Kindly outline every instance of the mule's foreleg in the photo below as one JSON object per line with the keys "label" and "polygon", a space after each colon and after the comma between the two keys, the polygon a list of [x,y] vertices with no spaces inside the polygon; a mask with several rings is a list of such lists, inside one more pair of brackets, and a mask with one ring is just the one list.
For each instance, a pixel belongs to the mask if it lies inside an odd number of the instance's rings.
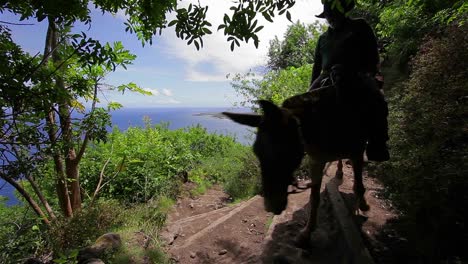
{"label": "mule's foreleg", "polygon": [[317,225],[318,210],[320,202],[320,194],[323,172],[325,166],[325,162],[317,162],[309,160],[309,172],[311,180],[311,191],[309,205],[308,219],[306,225],[301,232],[298,237],[297,241],[299,245],[306,245],[309,243],[311,234],[315,229]]}
{"label": "mule's foreleg", "polygon": [[353,190],[355,194],[356,198],[356,210],[359,209],[363,211],[368,211],[370,208],[366,201],[365,196],[364,198],[365,188],[363,183],[363,179],[362,175],[364,163],[362,156],[358,158],[356,158],[352,159],[354,177],[354,181]]}
{"label": "mule's foreleg", "polygon": [[339,159],[337,163],[337,170],[335,176],[337,179],[341,180],[343,177],[343,163],[341,159]]}

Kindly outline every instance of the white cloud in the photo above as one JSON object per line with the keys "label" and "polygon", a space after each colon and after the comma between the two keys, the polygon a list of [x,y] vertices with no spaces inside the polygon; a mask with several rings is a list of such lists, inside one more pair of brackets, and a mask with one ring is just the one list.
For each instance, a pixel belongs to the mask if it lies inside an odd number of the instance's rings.
{"label": "white cloud", "polygon": [[[267,22],[258,14],[259,24],[266,26],[258,34],[260,41],[258,49],[255,48],[252,40],[248,43],[241,43],[241,47],[236,47],[233,53],[230,50],[230,43],[226,41],[226,36],[223,35],[222,31],[216,32],[217,26],[221,23],[224,13],[230,12],[229,7],[234,4],[230,1],[208,0],[201,0],[201,5],[208,5],[207,19],[213,24],[213,34],[204,37],[204,49],[197,51],[194,45],[187,46],[185,41],[178,39],[175,35],[174,28],[169,28],[162,35],[162,39],[165,52],[185,61],[185,65],[186,79],[190,81],[226,81],[226,74],[231,73],[242,73],[246,72],[250,69],[266,63],[267,54],[269,43],[275,36],[282,39],[287,26],[291,24],[284,16],[278,16],[274,18],[274,23]],[[314,16],[320,13],[322,9],[321,1],[315,0],[298,0],[293,8],[290,9],[293,21],[299,20],[304,23],[311,23],[318,19]],[[193,1],[187,0],[181,0],[178,5],[184,6]],[[201,65],[210,65],[209,69],[203,69]],[[171,16],[168,20],[172,20]]]}
{"label": "white cloud", "polygon": [[160,92],[164,95],[169,97],[174,95],[173,94],[171,90],[167,89],[164,89]]}
{"label": "white cloud", "polygon": [[154,99],[149,101],[150,103],[149,105],[159,106],[162,105],[174,105],[181,104],[182,102],[173,98],[169,98],[165,97],[167,98],[161,98],[154,100]]}
{"label": "white cloud", "polygon": [[151,92],[153,96],[157,96],[161,93],[156,89],[152,88],[143,88],[144,91]]}

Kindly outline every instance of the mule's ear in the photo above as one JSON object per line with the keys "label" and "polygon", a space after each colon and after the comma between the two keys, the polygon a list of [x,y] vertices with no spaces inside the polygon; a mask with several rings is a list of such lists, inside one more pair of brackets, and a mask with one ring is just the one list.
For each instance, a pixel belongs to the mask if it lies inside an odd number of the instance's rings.
{"label": "mule's ear", "polygon": [[223,112],[221,113],[234,121],[241,124],[253,127],[258,127],[260,123],[262,118],[260,115],[254,114],[234,113],[227,112]]}
{"label": "mule's ear", "polygon": [[272,119],[277,119],[282,117],[282,112],[280,108],[278,106],[271,102],[266,100],[259,100],[259,103],[264,113],[265,118],[267,119],[274,118]]}

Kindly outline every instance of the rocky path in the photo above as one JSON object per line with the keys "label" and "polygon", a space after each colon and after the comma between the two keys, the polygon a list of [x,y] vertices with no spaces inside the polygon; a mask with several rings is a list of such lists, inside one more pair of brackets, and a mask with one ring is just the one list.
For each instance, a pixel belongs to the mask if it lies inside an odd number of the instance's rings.
{"label": "rocky path", "polygon": [[[168,218],[168,224],[161,234],[166,245],[166,251],[176,263],[364,263],[374,263],[362,241],[361,233],[372,239],[372,232],[377,232],[379,226],[384,224],[386,219],[392,216],[387,210],[382,209],[381,202],[374,195],[372,188],[376,188],[374,182],[367,195],[372,209],[368,216],[363,216],[368,220],[364,223],[358,221],[362,218],[352,216],[348,206],[352,203],[352,195],[348,194],[352,185],[352,174],[350,168],[345,166],[345,176],[343,182],[335,182],[332,176],[337,168],[330,165],[324,178],[322,188],[318,227],[313,234],[311,246],[307,249],[299,248],[294,245],[295,238],[299,230],[305,225],[307,204],[309,199],[309,190],[289,196],[288,207],[281,215],[275,216],[264,211],[262,197],[258,196],[234,205],[228,205],[229,199],[219,188],[210,189],[207,193],[196,198],[182,198],[174,207]],[[370,180],[366,178],[366,185]],[[387,214],[386,218],[381,216]]]}

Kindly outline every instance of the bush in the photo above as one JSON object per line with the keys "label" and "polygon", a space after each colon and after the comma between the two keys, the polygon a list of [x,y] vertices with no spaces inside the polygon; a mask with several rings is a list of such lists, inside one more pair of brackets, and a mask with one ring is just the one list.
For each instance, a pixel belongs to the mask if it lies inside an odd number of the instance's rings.
{"label": "bush", "polygon": [[224,156],[216,156],[210,157],[202,161],[202,163],[189,173],[189,179],[201,186],[201,191],[207,187],[206,184],[220,183],[223,187],[225,192],[230,195],[233,199],[238,200],[245,199],[259,193],[260,189],[260,171],[258,161],[251,149],[244,146],[239,146],[231,148]]}
{"label": "bush", "polygon": [[33,257],[38,257],[47,251],[46,241],[44,240],[41,222],[29,207],[18,206],[6,207],[5,200],[1,195],[0,198],[0,263],[8,264],[9,263],[22,263],[26,258]]}
{"label": "bush", "polygon": [[109,200],[104,202],[99,202],[95,205],[84,209],[80,211],[70,218],[58,218],[47,231],[47,237],[55,255],[60,254],[67,254],[72,251],[77,250],[92,244],[100,236],[108,232],[113,227],[123,224],[123,220],[120,216],[123,207],[116,201]]}
{"label": "bush", "polygon": [[165,196],[175,198],[178,193],[178,187],[182,179],[180,175],[193,169],[207,159],[211,157],[224,157],[231,148],[242,146],[229,136],[210,134],[201,126],[190,127],[186,129],[170,130],[164,125],[158,125],[153,127],[149,126],[145,128],[129,128],[125,133],[115,130],[110,134],[108,143],[98,143],[89,148],[81,166],[82,185],[88,194],[92,194],[97,185],[103,164],[108,163],[104,170],[105,184],[100,192],[100,197],[113,198],[130,203],[147,201],[153,197]]}
{"label": "bush", "polygon": [[451,27],[441,36],[428,38],[413,61],[412,72],[409,82],[398,90],[390,99],[390,124],[392,160],[382,166],[383,180],[391,197],[403,212],[408,225],[408,234],[426,263],[436,262],[440,259],[446,259],[450,256],[461,256],[467,259],[467,253],[464,246],[468,244],[467,214],[468,202],[468,177],[468,135],[468,110],[467,106],[468,84],[468,77],[466,73],[468,58],[468,42],[466,36],[467,25],[460,27]]}
{"label": "bush", "polygon": [[226,171],[224,175],[223,184],[225,192],[229,194],[234,200],[238,200],[248,198],[252,196],[260,193],[261,187],[261,180],[260,175],[261,175],[259,163],[257,158],[251,149],[240,152],[238,156],[233,156],[231,165],[236,169],[234,170]]}

